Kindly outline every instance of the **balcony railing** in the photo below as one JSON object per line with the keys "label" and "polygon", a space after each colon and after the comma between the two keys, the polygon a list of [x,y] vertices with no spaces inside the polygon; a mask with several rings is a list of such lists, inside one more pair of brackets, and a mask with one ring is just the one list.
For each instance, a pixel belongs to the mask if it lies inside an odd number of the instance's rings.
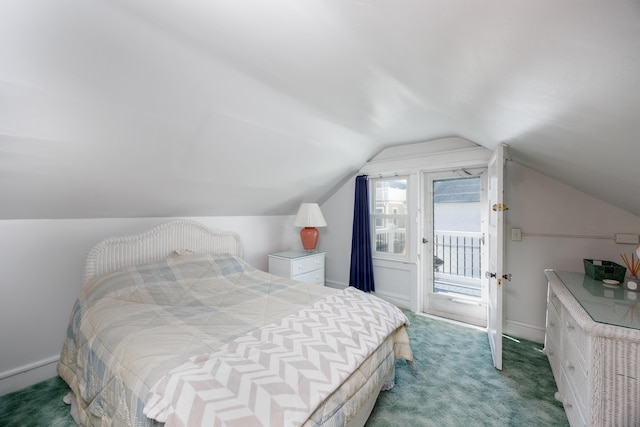
{"label": "balcony railing", "polygon": [[453,232],[436,230],[434,234],[434,292],[452,292],[477,297],[481,297],[481,274],[482,270],[481,259],[481,246],[482,234],[478,232]]}
{"label": "balcony railing", "polygon": [[462,232],[436,231],[434,234],[434,255],[441,261],[437,261],[434,257],[434,270],[446,274],[479,279],[481,276],[481,244],[482,234],[479,232]]}
{"label": "balcony railing", "polygon": [[[455,232],[435,230],[433,246],[434,252],[434,292],[449,292],[462,294],[475,297],[481,297],[481,244],[482,234],[478,232]],[[377,228],[375,238],[375,250],[380,253],[397,254],[405,254],[406,234],[406,229],[391,225],[386,228]]]}
{"label": "balcony railing", "polygon": [[376,228],[375,248],[376,252],[396,254],[405,254],[406,234],[406,228],[400,228],[392,224],[387,227],[385,228]]}

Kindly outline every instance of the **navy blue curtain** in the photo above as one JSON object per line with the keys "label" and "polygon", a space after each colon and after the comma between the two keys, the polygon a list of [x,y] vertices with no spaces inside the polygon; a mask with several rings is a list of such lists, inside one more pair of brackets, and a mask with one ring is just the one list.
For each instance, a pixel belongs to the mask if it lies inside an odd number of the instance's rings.
{"label": "navy blue curtain", "polygon": [[356,176],[354,211],[351,256],[351,263],[349,284],[363,291],[368,292],[375,291],[374,286],[370,222],[368,188],[368,179],[366,175]]}

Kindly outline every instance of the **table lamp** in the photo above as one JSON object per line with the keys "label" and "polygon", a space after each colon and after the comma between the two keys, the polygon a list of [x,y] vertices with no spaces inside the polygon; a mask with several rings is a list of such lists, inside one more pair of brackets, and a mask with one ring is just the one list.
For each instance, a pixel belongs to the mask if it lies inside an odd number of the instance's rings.
{"label": "table lamp", "polygon": [[302,203],[297,214],[294,225],[298,227],[304,227],[300,233],[303,246],[305,250],[310,251],[315,250],[317,244],[319,232],[316,227],[325,227],[327,225],[319,206],[317,203]]}

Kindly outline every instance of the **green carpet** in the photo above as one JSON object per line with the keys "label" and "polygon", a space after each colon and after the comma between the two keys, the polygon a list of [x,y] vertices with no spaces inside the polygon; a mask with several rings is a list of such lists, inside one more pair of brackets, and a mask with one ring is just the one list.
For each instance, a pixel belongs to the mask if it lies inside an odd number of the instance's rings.
{"label": "green carpet", "polygon": [[[411,426],[519,426],[569,426],[562,405],[553,398],[556,386],[546,357],[541,350],[541,345],[521,340],[503,338],[503,372],[493,368],[486,332],[406,312],[411,322],[409,330],[415,360],[416,372],[412,371],[405,361],[397,361],[396,386],[390,391],[382,392],[366,427]],[[69,389],[60,378],[55,377],[19,391],[0,397],[0,426],[75,426],[62,398]]]}
{"label": "green carpet", "polygon": [[557,389],[549,364],[540,344],[503,337],[503,371],[494,369],[486,332],[418,315],[405,311],[411,322],[409,330],[416,368],[414,374],[404,361],[398,361],[396,367],[396,385],[392,390],[381,393],[366,427],[401,426],[546,426],[569,426],[562,404],[554,399],[554,394]]}

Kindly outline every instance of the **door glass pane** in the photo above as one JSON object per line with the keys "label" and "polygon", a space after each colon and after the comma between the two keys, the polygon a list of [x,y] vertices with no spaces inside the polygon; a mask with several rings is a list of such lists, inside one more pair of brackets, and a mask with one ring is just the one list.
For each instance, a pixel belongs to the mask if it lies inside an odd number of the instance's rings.
{"label": "door glass pane", "polygon": [[433,203],[434,269],[433,292],[461,294],[470,297],[481,298],[481,210],[480,206],[481,186],[481,179],[477,177],[467,178],[446,179],[433,181]]}

